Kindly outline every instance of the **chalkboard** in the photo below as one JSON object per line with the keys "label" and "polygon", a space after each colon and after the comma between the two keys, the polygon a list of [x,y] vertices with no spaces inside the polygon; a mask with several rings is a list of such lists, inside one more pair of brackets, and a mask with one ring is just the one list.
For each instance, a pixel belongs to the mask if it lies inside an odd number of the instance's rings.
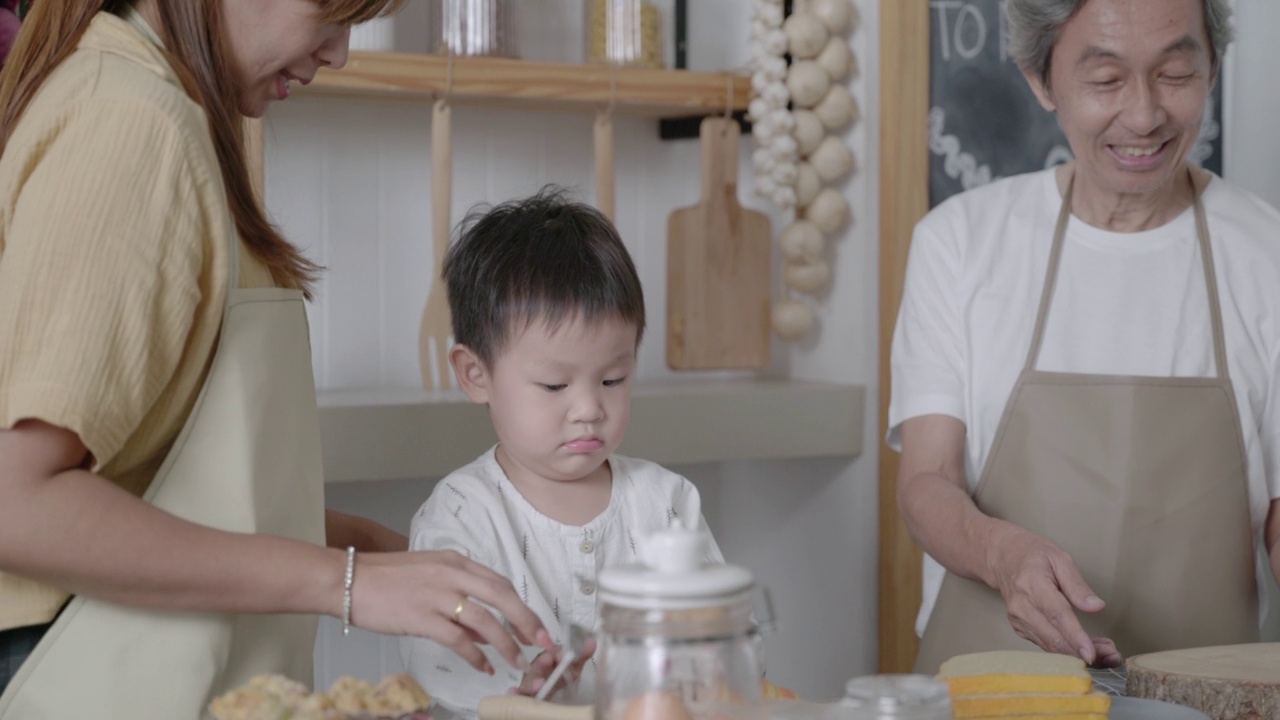
{"label": "chalkboard", "polygon": [[[1042,109],[1021,72],[1008,55],[1006,25],[1000,0],[930,0],[930,114],[928,120],[930,167],[930,206],[934,206],[954,194],[1008,176],[1043,169],[1072,159],[1068,144],[1057,123],[1055,115]],[[1222,175],[1221,121],[1222,85],[1219,81],[1210,99],[1200,137],[1190,154],[1190,160]]]}

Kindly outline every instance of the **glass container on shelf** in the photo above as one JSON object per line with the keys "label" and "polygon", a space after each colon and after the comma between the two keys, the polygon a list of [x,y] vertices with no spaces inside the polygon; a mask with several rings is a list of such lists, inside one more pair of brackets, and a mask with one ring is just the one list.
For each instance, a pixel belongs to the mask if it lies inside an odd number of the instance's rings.
{"label": "glass container on shelf", "polygon": [[586,61],[590,63],[604,63],[613,65],[658,68],[664,68],[662,34],[662,16],[660,8],[651,0],[586,0]]}
{"label": "glass container on shelf", "polygon": [[432,52],[462,56],[490,56],[514,58],[518,56],[516,20],[517,0],[431,0]]}

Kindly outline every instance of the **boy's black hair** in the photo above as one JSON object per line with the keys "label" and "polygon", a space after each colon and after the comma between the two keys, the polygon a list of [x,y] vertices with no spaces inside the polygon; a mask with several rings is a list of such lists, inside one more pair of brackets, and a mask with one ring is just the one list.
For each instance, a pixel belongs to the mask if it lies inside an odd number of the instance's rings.
{"label": "boy's black hair", "polygon": [[638,346],[646,325],[642,287],[631,258],[613,224],[597,210],[585,204],[570,201],[565,190],[548,185],[532,197],[505,202],[494,207],[473,209],[460,226],[459,236],[448,250],[441,272],[447,289],[455,342],[469,347],[488,368],[514,334],[540,320],[553,330],[563,322],[579,318],[589,323],[612,318],[635,324]]}

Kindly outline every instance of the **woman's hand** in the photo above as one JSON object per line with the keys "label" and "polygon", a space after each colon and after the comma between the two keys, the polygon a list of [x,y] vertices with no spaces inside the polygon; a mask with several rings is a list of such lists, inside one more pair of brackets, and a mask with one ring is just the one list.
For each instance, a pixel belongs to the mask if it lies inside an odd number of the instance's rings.
{"label": "woman's hand", "polygon": [[[540,653],[530,664],[530,667],[526,670],[519,686],[513,689],[512,693],[531,697],[538,694],[562,657],[563,651],[560,647]],[[547,697],[551,697],[565,689],[579,678],[586,664],[592,657],[597,647],[596,640],[589,637],[585,642],[582,653],[568,666]]]}
{"label": "woman's hand", "polygon": [[1100,667],[1114,667],[1123,661],[1112,640],[1104,638],[1089,638],[1074,611],[1093,613],[1103,610],[1105,603],[1087,585],[1070,554],[1045,537],[1008,524],[1001,534],[992,536],[987,556],[990,575],[1004,599],[1011,625],[1018,635],[1048,651],[1081,657],[1086,663]]}
{"label": "woman's hand", "polygon": [[[384,634],[409,635],[431,639],[451,649],[477,669],[492,675],[494,670],[476,643],[490,643],[513,667],[524,668],[519,642],[551,649],[554,645],[539,619],[519,598],[509,581],[491,570],[452,551],[420,551],[415,552],[357,554],[352,587],[351,623],[359,627]],[[504,626],[486,606],[491,607],[507,620]]]}

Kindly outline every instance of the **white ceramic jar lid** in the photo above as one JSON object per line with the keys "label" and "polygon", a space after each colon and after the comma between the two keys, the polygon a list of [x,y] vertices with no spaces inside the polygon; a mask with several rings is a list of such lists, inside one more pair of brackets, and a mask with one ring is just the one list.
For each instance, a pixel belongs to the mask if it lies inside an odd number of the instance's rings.
{"label": "white ceramic jar lid", "polygon": [[707,538],[705,533],[678,525],[643,540],[639,549],[640,563],[608,567],[601,571],[598,584],[603,602],[624,607],[646,609],[675,609],[704,607],[736,601],[751,590],[755,579],[750,572],[738,566],[708,562],[707,557]]}

